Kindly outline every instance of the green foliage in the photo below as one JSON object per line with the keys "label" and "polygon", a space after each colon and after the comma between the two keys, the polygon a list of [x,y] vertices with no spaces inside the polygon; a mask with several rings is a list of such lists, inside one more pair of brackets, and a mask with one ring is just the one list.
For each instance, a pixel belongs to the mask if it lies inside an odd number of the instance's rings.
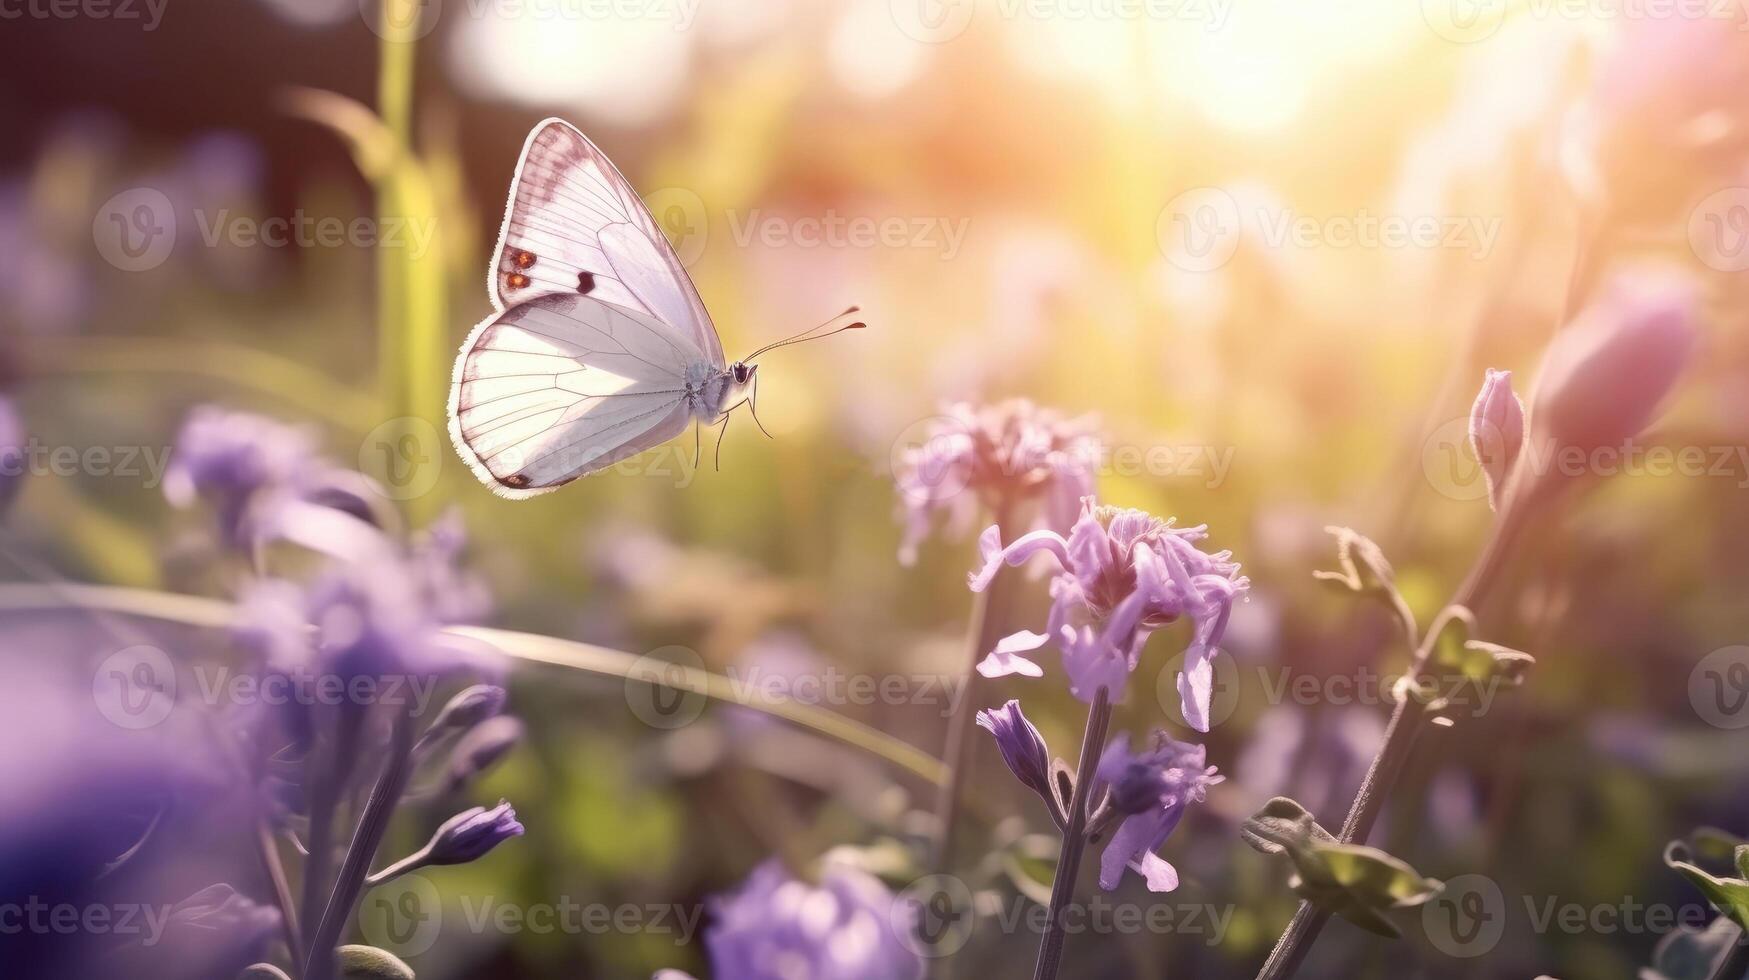
{"label": "green foliage", "polygon": [[[1666,848],[1664,858],[1666,865],[1679,872],[1698,888],[1715,908],[1741,927],[1749,928],[1749,843],[1717,829],[1703,828],[1686,840],[1671,841]],[[1728,855],[1738,877],[1718,877],[1700,867],[1696,860],[1719,861]]]}
{"label": "green foliage", "polygon": [[1423,877],[1406,863],[1379,849],[1340,842],[1317,823],[1311,814],[1291,798],[1275,797],[1241,826],[1241,836],[1253,847],[1266,854],[1286,857],[1295,869],[1289,884],[1302,898],[1380,936],[1399,939],[1401,932],[1384,914],[1390,911],[1417,906],[1437,895],[1444,886],[1437,880]]}

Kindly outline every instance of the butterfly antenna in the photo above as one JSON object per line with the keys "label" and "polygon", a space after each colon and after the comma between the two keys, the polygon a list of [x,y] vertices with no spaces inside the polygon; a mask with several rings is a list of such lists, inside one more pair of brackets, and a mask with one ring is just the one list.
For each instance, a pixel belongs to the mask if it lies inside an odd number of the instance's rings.
{"label": "butterfly antenna", "polygon": [[774,438],[764,426],[757,416],[757,402],[758,376],[754,375],[751,396],[748,401],[750,413],[759,429],[763,433],[769,438]]}
{"label": "butterfly antenna", "polygon": [[825,330],[845,317],[859,312],[859,306],[851,306],[841,313],[815,327],[793,336],[764,346],[742,359],[743,363],[750,363],[755,358],[769,351],[794,344],[820,339],[847,330],[866,328],[866,322],[857,321],[829,330]]}
{"label": "butterfly antenna", "polygon": [[695,447],[694,470],[697,470],[701,457],[702,442],[701,431],[701,425],[695,420]]}

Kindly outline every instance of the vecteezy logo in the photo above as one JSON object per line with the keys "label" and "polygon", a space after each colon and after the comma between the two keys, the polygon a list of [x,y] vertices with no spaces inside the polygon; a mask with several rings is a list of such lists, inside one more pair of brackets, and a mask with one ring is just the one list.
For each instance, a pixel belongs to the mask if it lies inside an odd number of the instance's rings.
{"label": "vecteezy logo", "polygon": [[1718,728],[1732,730],[1749,727],[1749,646],[1738,645],[1720,648],[1707,655],[1691,671],[1688,688],[1691,705],[1700,718]]}
{"label": "vecteezy logo", "polygon": [[1687,228],[1690,246],[1695,255],[1709,267],[1722,272],[1739,272],[1749,269],[1749,188],[1734,187],[1718,191],[1708,196],[1691,212]]}
{"label": "vecteezy logo", "polygon": [[1491,951],[1501,939],[1505,926],[1505,899],[1498,885],[1485,875],[1467,874],[1448,880],[1443,891],[1434,899],[1423,906],[1423,927],[1431,944],[1445,954],[1460,958],[1476,957]]}
{"label": "vecteezy logo", "polygon": [[967,29],[975,11],[975,0],[889,0],[889,9],[895,24],[903,34],[917,41],[934,44],[944,43],[957,37]]}
{"label": "vecteezy logo", "polygon": [[670,242],[683,265],[689,267],[702,255],[708,241],[709,223],[704,202],[698,194],[685,187],[669,187],[652,191],[643,198],[646,207]]}
{"label": "vecteezy logo", "polygon": [[383,495],[393,500],[407,500],[422,496],[432,490],[440,476],[445,454],[441,435],[432,423],[420,417],[401,417],[384,422],[373,429],[361,443],[358,455],[359,469],[373,477]]}
{"label": "vecteezy logo", "polygon": [[99,254],[114,267],[127,272],[143,272],[160,266],[170,255],[176,239],[176,216],[173,204],[165,194],[153,188],[140,187],[121,192],[108,199],[93,219],[92,235]]}
{"label": "vecteezy logo", "polygon": [[136,730],[152,727],[164,721],[174,709],[177,686],[177,679],[171,659],[162,649],[148,645],[135,645],[112,653],[99,664],[92,681],[93,699],[100,713],[108,720],[119,727]]}
{"label": "vecteezy logo", "polygon": [[371,944],[391,951],[404,958],[415,957],[427,951],[436,943],[442,928],[441,898],[435,886],[426,878],[416,873],[402,876],[368,892],[359,905],[358,919],[361,930]]}
{"label": "vecteezy logo", "polygon": [[936,874],[917,879],[896,896],[890,910],[891,924],[896,935],[915,953],[926,958],[939,958],[953,955],[965,946],[973,932],[975,921],[972,891],[963,881],[952,875]]}
{"label": "vecteezy logo", "polygon": [[1224,266],[1235,254],[1241,238],[1242,224],[1238,205],[1232,195],[1220,188],[1206,187],[1187,191],[1176,196],[1161,210],[1156,223],[1156,242],[1163,255],[1176,267],[1191,272],[1208,272]]}
{"label": "vecteezy logo", "polygon": [[[1440,425],[1428,437],[1423,445],[1422,460],[1424,473],[1430,484],[1441,495],[1454,500],[1475,500],[1487,495],[1487,486],[1480,463],[1474,458],[1469,445],[1468,419],[1457,418]],[[1484,448],[1490,441],[1484,436]],[[1501,441],[1497,438],[1492,441],[1498,445]]]}
{"label": "vecteezy logo", "polygon": [[687,647],[670,646],[660,648],[638,659],[626,673],[625,696],[633,715],[652,728],[671,730],[689,725],[701,715],[708,699],[702,688],[705,666],[698,654]]}
{"label": "vecteezy logo", "polygon": [[1422,0],[1421,6],[1423,19],[1438,36],[1447,41],[1462,44],[1478,42],[1491,37],[1503,24],[1507,10],[1508,0]]}

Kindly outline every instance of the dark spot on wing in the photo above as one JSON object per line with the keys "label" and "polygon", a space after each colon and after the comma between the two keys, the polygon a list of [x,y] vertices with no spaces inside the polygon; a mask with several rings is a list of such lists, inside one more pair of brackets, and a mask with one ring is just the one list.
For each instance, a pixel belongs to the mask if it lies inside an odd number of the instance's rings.
{"label": "dark spot on wing", "polygon": [[502,478],[501,481],[504,485],[513,489],[523,489],[528,487],[531,483],[530,478],[523,474],[518,473]]}
{"label": "dark spot on wing", "polygon": [[586,295],[593,291],[596,285],[594,276],[591,272],[585,271],[580,271],[578,275],[578,293]]}

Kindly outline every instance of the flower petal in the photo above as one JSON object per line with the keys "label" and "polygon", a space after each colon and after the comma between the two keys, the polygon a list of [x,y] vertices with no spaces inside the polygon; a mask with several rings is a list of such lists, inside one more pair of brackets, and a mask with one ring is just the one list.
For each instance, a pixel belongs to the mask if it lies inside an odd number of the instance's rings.
{"label": "flower petal", "polygon": [[977,670],[983,677],[994,678],[1017,673],[1026,676],[1041,677],[1044,671],[1036,662],[1017,654],[1041,648],[1048,640],[1047,636],[1022,630],[999,640],[995,647],[978,665]]}
{"label": "flower petal", "polygon": [[1186,653],[1184,666],[1177,680],[1177,686],[1181,699],[1181,709],[1187,723],[1198,732],[1208,732],[1210,727],[1209,714],[1212,700],[1213,670],[1210,652],[1193,645]]}
{"label": "flower petal", "polygon": [[969,576],[969,584],[972,592],[981,592],[988,586],[1003,563],[1013,566],[1018,566],[1034,555],[1044,551],[1053,554],[1061,565],[1068,568],[1069,558],[1067,544],[1061,536],[1050,530],[1039,530],[1023,535],[1005,548],[1000,545],[1001,533],[999,526],[992,525],[980,535],[979,545],[984,564],[980,569]]}

